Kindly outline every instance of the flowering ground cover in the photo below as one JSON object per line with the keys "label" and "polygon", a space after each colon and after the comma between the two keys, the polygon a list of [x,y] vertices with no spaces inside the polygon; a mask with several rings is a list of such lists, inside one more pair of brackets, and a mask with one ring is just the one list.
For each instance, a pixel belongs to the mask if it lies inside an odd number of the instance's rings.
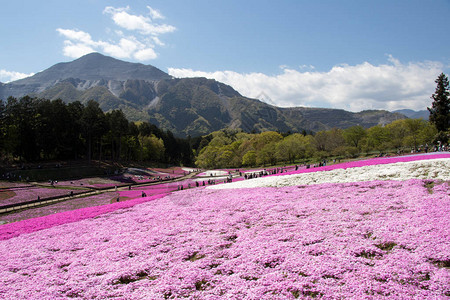
{"label": "flowering ground cover", "polygon": [[134,187],[130,190],[120,191],[119,193],[121,197],[125,197],[133,199],[134,198],[142,197],[142,193],[144,192],[147,196],[161,194],[166,194],[170,192],[178,190],[177,189],[177,184],[175,183],[166,183],[162,184],[154,185],[150,186]]}
{"label": "flowering ground cover", "polygon": [[80,189],[60,188],[29,186],[25,188],[14,188],[4,189],[0,190],[0,206],[3,205],[16,204],[29,201],[35,200],[39,197],[42,199],[52,197],[69,195],[71,191],[75,194],[80,192]]}
{"label": "flowering ground cover", "polygon": [[9,239],[27,233],[31,233],[56,226],[96,217],[100,215],[131,207],[138,204],[160,198],[168,194],[161,194],[143,198],[138,198],[127,201],[113,203],[109,205],[103,205],[91,207],[87,207],[75,210],[61,212],[46,216],[39,217],[22,221],[6,224],[0,226],[0,241]]}
{"label": "flowering ground cover", "polygon": [[[94,206],[110,204],[120,197],[120,201],[142,197],[142,191],[147,196],[153,196],[161,194],[166,194],[178,190],[182,184],[184,189],[191,187],[195,187],[195,183],[194,179],[187,179],[180,182],[161,183],[156,185],[134,187],[130,190],[110,192],[67,200],[53,204],[0,215],[0,225],[24,220],[39,217],[47,216],[56,213]],[[76,187],[82,182],[84,182],[83,186],[89,191],[88,187],[92,187],[100,184],[92,184],[96,182],[96,178],[88,178],[88,179],[55,183],[56,188],[39,188],[29,185],[27,186],[21,185],[15,188],[11,187],[0,190],[0,205],[4,205],[13,203],[15,204],[31,200],[36,200],[39,194],[42,200],[45,197],[69,195],[70,191],[73,190],[75,195],[83,190]],[[68,186],[73,185],[74,189],[62,189],[63,185]],[[106,187],[114,187],[114,185],[107,184]],[[16,190],[17,194],[12,191]]]}
{"label": "flowering ground cover", "polygon": [[0,181],[0,189],[15,188],[24,188],[29,187],[32,185],[25,183],[16,182],[4,181]]}
{"label": "flowering ground cover", "polygon": [[213,186],[207,187],[210,189],[225,189],[251,187],[259,187],[303,185],[317,184],[331,182],[335,183],[378,180],[404,180],[416,178],[425,179],[450,180],[450,154],[443,154],[432,156],[399,157],[390,159],[377,159],[345,163],[310,169],[306,169],[264,177],[257,180],[250,180],[235,182],[230,184]]}
{"label": "flowering ground cover", "polygon": [[196,179],[186,179],[181,181],[176,182],[162,183],[154,185],[134,187],[130,190],[120,191],[119,193],[121,197],[133,198],[142,197],[142,193],[145,193],[147,196],[161,194],[165,194],[179,190],[183,185],[183,189],[193,188],[197,186],[195,183]]}
{"label": "flowering ground cover", "polygon": [[113,188],[116,186],[121,186],[129,184],[148,182],[154,181],[153,179],[148,177],[139,176],[125,173],[126,174],[114,175],[107,178],[98,177],[86,178],[75,180],[62,181],[57,183],[58,186],[64,186],[68,187],[72,186],[77,187],[81,187],[98,189],[109,188]]}
{"label": "flowering ground cover", "polygon": [[96,188],[100,188],[113,187],[122,183],[118,180],[116,180],[109,178],[94,177],[90,178],[86,178],[75,180],[60,181],[56,184],[57,186],[72,187]]}
{"label": "flowering ground cover", "polygon": [[[382,166],[373,162],[322,172],[295,174],[291,176],[318,176],[309,183],[305,177],[295,181],[287,180],[290,176],[270,176],[241,182],[260,182],[262,187],[268,178],[282,183],[265,187],[230,189],[197,188],[174,192],[169,195],[148,196],[162,192],[158,186],[145,187],[148,197],[141,198],[141,189],[122,192],[138,198],[133,200],[77,210],[0,226],[0,299],[55,299],[59,298],[102,299],[108,298],[131,299],[191,298],[198,299],[282,299],[308,298],[343,299],[448,299],[450,295],[450,226],[449,159],[444,157],[420,157],[412,161],[392,161]],[[228,183],[214,187],[239,187],[239,183]],[[332,184],[326,181],[338,177]],[[335,171],[343,172],[329,177]],[[166,185],[168,191],[175,185]]]}
{"label": "flowering ground cover", "polygon": [[189,173],[189,171],[192,171],[192,169],[185,168],[179,167],[173,167],[169,168],[152,168],[153,171],[163,174],[171,175],[171,177],[178,177],[183,176]]}
{"label": "flowering ground cover", "polygon": [[307,173],[321,171],[328,171],[338,169],[343,169],[359,167],[366,166],[381,165],[405,162],[417,161],[434,159],[445,158],[450,158],[450,152],[438,153],[434,153],[411,155],[390,157],[372,158],[372,159],[352,161],[319,167],[317,168],[303,169],[296,171],[292,171],[276,175],[287,175],[299,173]]}
{"label": "flowering ground cover", "polygon": [[108,192],[101,194],[67,200],[53,204],[40,207],[31,208],[26,210],[4,214],[0,215],[0,224],[4,224],[9,223],[40,217],[46,216],[57,213],[95,206],[106,205],[116,201],[118,196],[118,192]]}
{"label": "flowering ground cover", "polygon": [[74,187],[100,188],[112,188],[116,186],[120,186],[137,183],[150,183],[156,181],[156,177],[164,178],[169,176],[172,178],[177,178],[189,173],[180,167],[164,168],[141,169],[135,168],[129,168],[124,174],[112,175],[106,178],[99,177],[86,178],[75,180],[58,181],[57,186]]}
{"label": "flowering ground cover", "polygon": [[187,297],[201,299],[229,298],[268,299],[289,299],[321,296],[334,299],[391,297],[404,299],[444,297],[449,296],[450,232],[448,221],[450,206],[447,183],[437,183],[432,187],[427,181],[414,179],[406,181],[379,181],[337,184],[323,184],[306,187],[292,187],[228,190],[193,189],[182,191],[160,199],[77,222],[68,223],[0,242],[0,295],[4,298],[24,299],[28,298],[51,299],[62,297],[103,299],[109,297],[133,299],[150,299]]}

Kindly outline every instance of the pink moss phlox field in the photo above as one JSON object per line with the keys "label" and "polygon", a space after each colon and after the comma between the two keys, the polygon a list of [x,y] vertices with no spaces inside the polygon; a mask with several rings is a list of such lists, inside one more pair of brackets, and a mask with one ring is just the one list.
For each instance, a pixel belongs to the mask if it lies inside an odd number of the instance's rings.
{"label": "pink moss phlox field", "polygon": [[338,169],[344,169],[358,167],[376,165],[389,164],[401,162],[405,162],[425,160],[434,159],[446,158],[450,158],[450,153],[436,153],[431,154],[421,155],[399,156],[395,157],[375,158],[366,160],[362,160],[340,163],[332,165],[328,165],[320,167],[306,169],[302,168],[296,171],[291,171],[283,173],[279,173],[271,176],[278,176],[294,174],[303,173],[307,173],[321,171],[328,171]]}
{"label": "pink moss phlox field", "polygon": [[179,182],[162,183],[160,184],[145,186],[132,187],[130,190],[120,191],[119,193],[121,197],[133,198],[142,197],[143,191],[148,197],[149,195],[166,194],[175,191],[179,189],[182,185],[184,190],[190,187],[195,187],[195,181],[192,179],[187,179]]}
{"label": "pink moss phlox field", "polygon": [[[75,180],[71,180],[59,181],[54,185],[57,186],[72,187],[70,186],[79,187],[90,188],[95,187],[99,188],[106,187],[113,187],[117,185],[121,184],[121,182],[108,178],[95,177],[93,178],[86,178]],[[49,185],[51,184],[49,183],[44,183]]]}
{"label": "pink moss phlox field", "polygon": [[131,198],[132,199],[142,197],[143,192],[148,196],[162,194],[166,194],[177,189],[176,187],[175,187],[171,189],[167,187],[153,188],[149,188],[139,187],[141,188],[136,188],[132,190],[122,191],[119,192],[120,196],[123,197]]}
{"label": "pink moss phlox field", "polygon": [[140,203],[157,199],[168,194],[159,194],[142,198],[137,198],[132,200],[105,205],[83,208],[70,211],[66,211],[49,215],[2,225],[0,227],[0,240],[4,240],[21,235],[21,234],[33,232],[59,225],[96,217],[100,215],[122,209],[128,208]]}
{"label": "pink moss phlox field", "polygon": [[24,188],[32,187],[33,186],[27,183],[16,182],[4,181],[0,181],[0,189],[5,189],[9,188],[13,189]]}
{"label": "pink moss phlox field", "polygon": [[161,168],[157,168],[151,169],[156,172],[161,173],[160,175],[171,175],[171,177],[179,177],[184,175],[188,173],[189,172],[182,169],[184,168],[180,167],[172,167],[174,168],[165,169]]}
{"label": "pink moss phlox field", "polygon": [[117,196],[117,192],[109,192],[80,198],[76,198],[40,207],[37,207],[10,213],[2,215],[0,215],[0,223],[8,223],[20,221],[38,217],[46,216],[51,214],[73,210],[83,208],[96,206],[103,205],[109,205],[112,200],[116,200]]}
{"label": "pink moss phlox field", "polygon": [[75,194],[80,192],[80,190],[72,189],[49,188],[31,187],[25,188],[15,188],[11,189],[15,194],[14,196],[0,201],[0,205],[18,204],[19,203],[35,200],[39,197],[42,199],[50,197],[60,196],[64,196],[69,195],[71,191]]}
{"label": "pink moss phlox field", "polygon": [[51,299],[64,298],[93,299],[161,299],[165,298],[216,299],[284,299],[307,298],[344,299],[447,299],[450,295],[450,228],[448,224],[450,202],[448,183],[414,179],[405,181],[380,181],[273,188],[214,190],[199,188],[176,192],[162,198],[73,223],[69,223],[9,239],[0,242],[0,299]]}
{"label": "pink moss phlox field", "polygon": [[[69,187],[74,186],[79,187],[98,188],[96,189],[108,188],[112,188],[116,186],[123,186],[128,184],[137,183],[148,183],[157,181],[156,177],[164,178],[168,176],[171,178],[176,178],[185,175],[186,171],[183,171],[181,167],[173,167],[175,168],[163,169],[147,169],[154,174],[138,175],[130,173],[126,173],[117,175],[113,175],[108,178],[97,177],[91,178],[86,178],[75,180],[58,181],[57,186],[65,186]],[[50,186],[50,183],[47,184]]]}

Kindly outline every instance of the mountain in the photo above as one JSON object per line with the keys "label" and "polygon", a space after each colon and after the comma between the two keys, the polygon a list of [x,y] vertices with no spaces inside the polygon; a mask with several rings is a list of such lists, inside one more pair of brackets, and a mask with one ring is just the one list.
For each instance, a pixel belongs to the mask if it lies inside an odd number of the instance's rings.
{"label": "mountain", "polygon": [[416,119],[421,118],[425,120],[428,120],[429,118],[429,112],[428,110],[424,110],[416,111],[408,109],[404,109],[400,110],[392,111],[395,113],[399,113],[404,115],[409,118]]}
{"label": "mountain", "polygon": [[280,108],[255,99],[248,98],[241,95],[231,87],[217,81],[204,78],[185,78],[177,79],[152,66],[122,61],[96,53],[92,53],[71,62],[57,64],[33,76],[5,84],[0,84],[0,99],[5,99],[10,96],[19,97],[26,95],[49,99],[61,99],[66,102],[79,101],[83,103],[93,99],[99,102],[101,108],[106,111],[120,108],[131,121],[149,121],[161,128],[172,131],[177,136],[194,136],[203,135],[224,128],[240,128],[248,132],[259,132],[269,130],[285,132],[316,131],[328,129],[335,127],[346,128],[355,125],[369,127],[379,124],[385,124],[404,117],[400,114],[383,111],[365,111],[356,113],[335,109],[311,108],[298,107],[290,108]]}
{"label": "mountain", "polygon": [[4,85],[0,93],[0,97],[5,98],[9,96],[20,97],[27,94],[38,94],[62,82],[69,82],[78,90],[86,90],[92,87],[99,86],[106,86],[110,92],[118,97],[123,88],[122,84],[128,80],[142,80],[152,82],[172,78],[168,74],[152,66],[135,63],[126,62],[96,53],[92,53],[84,56],[71,62],[63,63],[59,63],[49,68],[30,77],[15,81]]}

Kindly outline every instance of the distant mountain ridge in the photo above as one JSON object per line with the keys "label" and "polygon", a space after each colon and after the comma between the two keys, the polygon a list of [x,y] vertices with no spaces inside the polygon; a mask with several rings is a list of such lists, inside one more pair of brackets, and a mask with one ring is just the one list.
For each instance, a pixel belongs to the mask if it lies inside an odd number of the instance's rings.
{"label": "distant mountain ridge", "polygon": [[425,120],[428,120],[430,114],[428,110],[424,110],[416,111],[408,109],[403,109],[399,110],[393,111],[395,113],[399,113],[405,115],[406,117],[416,119],[421,118]]}
{"label": "distant mountain ridge", "polygon": [[0,99],[5,99],[10,96],[19,97],[29,95],[49,99],[61,99],[66,102],[96,100],[104,111],[121,109],[131,121],[149,121],[166,130],[170,130],[177,136],[195,136],[202,135],[225,128],[240,128],[248,132],[259,132],[269,130],[299,132],[303,131],[314,132],[335,127],[346,128],[355,125],[369,127],[379,124],[386,124],[398,119],[405,118],[402,114],[383,111],[366,111],[355,113],[337,109],[313,108],[298,107],[292,108],[280,108],[255,99],[244,97],[228,85],[207,78],[175,78],[152,66],[122,61],[96,53],[91,53],[71,62],[57,64],[31,77],[0,85]]}

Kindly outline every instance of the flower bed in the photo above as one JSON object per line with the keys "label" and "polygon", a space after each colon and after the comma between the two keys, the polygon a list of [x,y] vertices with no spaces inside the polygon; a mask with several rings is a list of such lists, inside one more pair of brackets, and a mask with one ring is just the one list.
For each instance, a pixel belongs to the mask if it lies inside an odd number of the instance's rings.
{"label": "flower bed", "polygon": [[33,208],[21,211],[0,215],[0,223],[10,223],[45,216],[57,213],[68,211],[76,210],[76,209],[109,204],[118,197],[118,192],[110,192],[108,193],[103,193],[98,195],[94,195],[86,197],[67,200],[53,204],[40,207]]}
{"label": "flower bed", "polygon": [[133,198],[137,198],[142,197],[142,193],[144,193],[148,196],[162,194],[166,194],[172,191],[178,190],[177,189],[177,185],[174,183],[170,184],[160,184],[152,186],[138,187],[133,188],[132,190],[120,191],[119,193],[121,197],[125,197],[133,199]]}
{"label": "flower bed", "polygon": [[161,173],[163,175],[169,175],[172,177],[179,177],[184,176],[189,173],[190,169],[185,169],[181,167],[174,167],[170,168],[153,168],[154,171],[157,172]]}
{"label": "flower bed", "polygon": [[[334,299],[391,297],[428,299],[448,296],[450,244],[448,185],[436,183],[432,189],[427,181],[413,179],[406,181],[382,181],[336,184],[323,184],[306,187],[295,187],[225,190],[192,189],[176,193],[158,200],[88,219],[5,240],[0,243],[0,294],[7,298],[56,298],[60,297],[150,299],[186,297],[208,299],[220,298],[277,299],[289,299],[321,296]],[[16,247],[25,243],[28,247]]]}
{"label": "flower bed", "polygon": [[114,203],[109,205],[105,205],[83,208],[75,210],[57,213],[47,216],[39,217],[27,220],[6,224],[0,226],[0,240],[4,240],[19,236],[25,233],[30,233],[55,226],[92,218],[97,217],[97,216],[118,210],[131,207],[137,204],[157,199],[168,194],[161,194],[143,198],[139,198],[127,201]]}
{"label": "flower bed", "polygon": [[[160,194],[164,193],[168,193],[179,190],[183,185],[183,189],[193,188],[196,187],[195,179],[187,179],[182,181],[177,182],[163,183],[154,185],[134,187],[133,186],[131,190],[121,191],[119,193],[121,197],[133,198],[142,197],[142,193],[145,193],[147,196]],[[201,183],[198,184],[201,185]]]}
{"label": "flower bed", "polygon": [[[280,181],[272,187],[229,189],[196,188],[158,196],[139,197],[142,191],[157,194],[178,185],[152,186],[124,192],[139,193],[134,200],[72,211],[0,226],[0,297],[10,299],[99,298],[154,299],[173,298],[216,299],[293,299],[297,298],[356,299],[398,298],[403,299],[444,299],[450,297],[450,228],[448,224],[450,210],[448,154],[444,157],[413,157],[411,162],[391,159],[374,160],[351,164],[343,164],[327,172],[318,172],[321,168],[310,169],[309,173],[267,177],[243,181],[263,183],[268,179]],[[238,187],[234,182],[216,187]],[[310,183],[302,176],[317,176]],[[297,175],[301,182],[287,179]],[[336,183],[325,182],[334,178]],[[324,182],[317,182],[323,176]]]}
{"label": "flower bed", "polygon": [[441,154],[443,155],[427,156],[403,157],[388,159],[377,159],[339,164],[278,174],[261,178],[236,182],[230,184],[207,187],[210,189],[214,189],[279,186],[302,185],[306,185],[332,182],[336,183],[347,182],[379,180],[404,180],[416,178],[427,179],[450,180],[450,154]]}
{"label": "flower bed", "polygon": [[381,165],[390,164],[402,162],[406,162],[426,160],[445,158],[450,158],[450,153],[447,152],[443,153],[436,153],[422,154],[403,156],[390,157],[378,158],[374,158],[366,160],[361,160],[353,161],[331,165],[324,166],[315,168],[303,169],[297,171],[293,171],[285,173],[277,174],[275,175],[287,175],[299,173],[305,173],[321,171],[328,171],[338,169],[343,169],[360,167],[364,166]]}
{"label": "flower bed", "polygon": [[7,190],[1,191],[0,192],[1,193],[7,192],[8,190],[14,192],[9,194],[10,197],[6,198],[0,198],[0,206],[5,205],[16,204],[29,201],[36,200],[39,196],[41,200],[42,199],[51,197],[64,196],[68,195],[72,192],[76,194],[82,191],[78,189],[68,189],[54,188],[48,187],[50,188],[32,187],[27,187],[25,188],[11,188]]}
{"label": "flower bed", "polygon": [[31,186],[30,184],[26,183],[15,182],[5,181],[0,181],[0,189],[7,189],[22,188],[26,188]]}

